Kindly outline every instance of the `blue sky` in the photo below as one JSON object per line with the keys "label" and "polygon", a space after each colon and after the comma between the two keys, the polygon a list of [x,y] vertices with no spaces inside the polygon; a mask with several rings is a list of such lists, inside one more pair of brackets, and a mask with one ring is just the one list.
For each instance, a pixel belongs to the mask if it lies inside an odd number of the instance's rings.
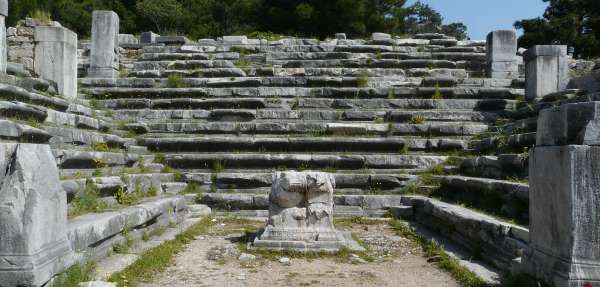
{"label": "blue sky", "polygon": [[[547,2],[540,0],[421,0],[421,2],[428,4],[441,13],[444,19],[444,23],[458,22],[462,22],[466,24],[468,28],[468,33],[471,38],[475,40],[485,39],[486,36],[490,31],[502,29],[513,29],[512,24],[517,20],[542,16],[547,6]],[[417,0],[409,0],[410,5]]]}

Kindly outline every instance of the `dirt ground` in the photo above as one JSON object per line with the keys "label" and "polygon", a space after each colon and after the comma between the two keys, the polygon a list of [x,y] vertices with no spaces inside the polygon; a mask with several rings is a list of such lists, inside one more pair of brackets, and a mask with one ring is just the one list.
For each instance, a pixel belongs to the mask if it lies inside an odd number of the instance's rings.
{"label": "dirt ground", "polygon": [[[340,221],[336,227],[341,230],[350,231],[369,247],[366,253],[352,254],[343,258],[334,257],[309,259],[291,257],[289,263],[280,263],[280,257],[256,255],[254,259],[240,261],[238,253],[239,239],[247,227],[257,228],[264,225],[263,222],[236,220],[222,218],[217,221],[208,234],[197,237],[184,252],[177,255],[174,264],[161,274],[157,274],[152,283],[143,284],[142,287],[192,287],[209,286],[213,287],[264,286],[342,286],[346,287],[363,286],[459,286],[448,274],[437,269],[422,256],[419,248],[412,242],[395,234],[386,223]],[[221,251],[225,248],[224,258],[214,259],[215,246],[219,246]]]}

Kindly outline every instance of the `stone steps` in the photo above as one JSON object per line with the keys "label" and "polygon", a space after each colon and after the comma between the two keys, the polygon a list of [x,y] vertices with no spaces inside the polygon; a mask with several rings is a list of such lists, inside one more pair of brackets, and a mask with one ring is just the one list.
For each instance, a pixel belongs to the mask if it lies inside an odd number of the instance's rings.
{"label": "stone steps", "polygon": [[[210,172],[204,172],[184,173],[185,180],[189,182],[194,182],[204,186],[213,186],[218,189],[237,189],[239,190],[248,189],[252,190],[262,188],[268,191],[273,183],[273,171],[244,171],[232,172],[228,171],[218,173]],[[408,183],[417,179],[415,175],[393,173],[379,172],[370,174],[366,173],[354,173],[351,171],[338,171],[331,175],[335,178],[336,186],[336,193],[345,194],[343,190],[357,189],[365,191],[381,190],[382,191],[405,187]]]}
{"label": "stone steps", "polygon": [[404,148],[411,150],[443,151],[456,149],[463,150],[467,148],[467,142],[456,139],[429,139],[394,137],[377,138],[369,137],[365,138],[355,137],[328,137],[312,138],[268,137],[226,136],[178,137],[172,136],[168,137],[148,135],[138,140],[138,144],[146,147],[153,152],[190,152],[227,151],[295,152],[355,152],[359,151],[370,152],[384,152],[399,153]]}
{"label": "stone steps", "polygon": [[107,167],[124,166],[131,167],[139,160],[140,156],[135,154],[129,154],[110,152],[102,152],[86,151],[71,149],[54,149],[53,152],[56,159],[58,167],[61,169],[91,169]]}
{"label": "stone steps", "polygon": [[37,143],[47,143],[52,136],[45,131],[31,126],[27,124],[15,122],[10,120],[6,120],[0,119],[0,139],[12,142]]}
{"label": "stone steps", "polygon": [[299,122],[282,123],[256,122],[216,122],[166,123],[156,123],[144,124],[144,128],[149,132],[158,133],[214,134],[247,134],[251,135],[270,134],[291,135],[316,137],[333,136],[398,136],[416,135],[428,138],[439,136],[468,136],[486,132],[489,128],[485,124],[470,122],[463,123],[459,122],[433,122],[418,124],[389,123],[385,124],[367,123],[331,123],[318,121],[305,123]]}
{"label": "stone steps", "polygon": [[528,154],[501,154],[497,156],[485,156],[474,158],[465,159],[460,167],[460,171],[463,175],[496,179],[523,178],[527,177],[528,173]]}
{"label": "stone steps", "polygon": [[460,122],[494,122],[499,115],[493,113],[468,110],[406,110],[384,109],[362,109],[338,111],[327,109],[298,109],[294,110],[279,108],[267,108],[258,110],[254,109],[194,110],[157,110],[147,109],[115,110],[111,116],[117,121],[135,121],[139,123],[150,123],[158,121],[180,122],[201,121],[205,120],[218,121],[237,121],[268,120],[289,121],[293,120],[314,121],[320,120],[337,121],[369,121],[384,120],[388,122],[409,122],[416,119],[421,119],[425,121]]}
{"label": "stone steps", "polygon": [[432,99],[435,94],[444,99],[462,99],[511,100],[524,96],[524,90],[520,89],[501,87],[431,87],[401,87],[369,88],[324,86],[321,83],[319,87],[305,87],[283,86],[279,84],[275,86],[263,86],[260,80],[248,80],[244,79],[238,82],[237,78],[214,81],[215,87],[158,88],[106,87],[87,88],[82,91],[90,97],[98,100],[121,99],[156,99],[191,98],[195,99],[212,98],[268,98],[277,97],[282,99],[291,98],[355,99],[385,99],[389,100],[402,99]]}
{"label": "stone steps", "polygon": [[283,168],[296,169],[300,168],[305,169],[325,169],[329,168],[346,169],[405,169],[424,168],[431,167],[447,160],[447,156],[415,155],[373,154],[359,154],[347,153],[343,156],[336,153],[313,153],[309,154],[301,153],[270,154],[260,153],[241,153],[237,154],[225,153],[183,153],[171,154],[167,153],[165,156],[165,163],[173,168],[184,169],[196,169],[209,168],[219,165],[226,168]]}
{"label": "stone steps", "polygon": [[[352,77],[367,76],[374,79],[386,77],[391,78],[396,77],[395,82],[406,78],[404,77],[421,77],[450,76],[460,78],[466,78],[474,73],[465,69],[427,68],[413,68],[409,69],[361,67],[355,68],[339,68],[335,67],[321,68],[304,67],[302,68],[286,68],[278,66],[251,66],[253,67],[233,68],[202,68],[190,70],[165,69],[157,70],[128,70],[128,76],[146,80],[153,79],[165,78],[171,75],[178,75],[184,78],[191,78],[195,77],[208,78],[235,77],[338,77]],[[184,82],[194,82],[188,79]]]}
{"label": "stone steps", "polygon": [[[181,85],[190,88],[206,87],[211,88],[227,88],[242,87],[246,88],[261,87],[263,91],[270,88],[293,87],[313,88],[310,92],[319,91],[314,88],[323,87],[335,89],[341,87],[356,88],[362,78],[368,77],[367,86],[371,82],[388,87],[386,91],[398,92],[404,89],[408,91],[418,91],[418,87],[437,87],[443,88],[454,87],[457,91],[465,90],[457,94],[466,94],[467,89],[476,91],[477,88],[497,89],[506,88],[524,89],[520,81],[507,79],[495,79],[477,78],[449,76],[432,76],[406,77],[403,71],[396,74],[390,74],[387,70],[357,69],[348,70],[353,74],[344,76],[337,75],[306,75],[306,69],[304,74],[293,68],[294,74],[289,76],[281,75],[275,76],[275,71],[270,74],[265,71],[253,71],[262,75],[231,77],[192,77],[195,72],[175,70],[161,71],[161,78],[121,78],[117,79],[107,78],[86,78],[80,79],[80,83],[83,87],[126,88],[169,88],[170,82],[166,77],[173,75],[181,76]],[[285,74],[286,70],[277,70],[277,74]],[[357,73],[359,71],[365,73]],[[379,72],[387,72],[382,74]]]}
{"label": "stone steps", "polygon": [[440,188],[434,192],[434,195],[448,201],[461,203],[486,212],[515,220],[521,223],[527,223],[529,216],[528,208],[529,204],[529,185],[525,183],[510,181],[484,178],[460,176],[442,176],[437,178],[440,183]]}
{"label": "stone steps", "polygon": [[502,221],[485,214],[462,207],[419,196],[403,196],[402,205],[413,207],[413,211],[407,218],[416,222],[439,234],[443,235],[472,252],[485,261],[505,272],[511,270],[513,259],[520,257],[523,251],[527,249],[529,238],[529,230],[520,226]]}
{"label": "stone steps", "polygon": [[[382,216],[390,207],[400,205],[402,198],[400,195],[341,195],[334,192],[334,204],[335,208],[334,212],[338,214],[357,216]],[[268,210],[268,194],[214,193],[207,193],[201,199],[201,203],[206,204],[216,211],[244,211]]]}
{"label": "stone steps", "polygon": [[[95,213],[83,215],[68,221],[67,230],[68,239],[72,249],[75,251],[75,260],[80,261],[101,258],[113,252],[113,245],[125,242],[127,239],[123,237],[123,232],[129,232],[133,239],[140,239],[141,235],[144,230],[149,231],[160,226],[166,226],[171,223],[179,223],[186,217],[186,205],[183,196],[152,199],[148,200],[140,204],[118,210],[100,213]],[[124,231],[126,228],[131,230]]]}
{"label": "stone steps", "polygon": [[398,109],[421,110],[467,110],[484,111],[501,113],[514,107],[515,101],[500,99],[445,99],[441,100],[423,99],[334,99],[312,98],[279,99],[257,98],[233,98],[211,99],[180,98],[170,99],[125,99],[114,100],[98,100],[97,104],[105,109],[117,110],[126,109],[150,109],[161,110],[186,109],[190,110],[203,109],[257,109],[286,107],[291,110],[302,109],[330,109],[338,111],[353,109]]}

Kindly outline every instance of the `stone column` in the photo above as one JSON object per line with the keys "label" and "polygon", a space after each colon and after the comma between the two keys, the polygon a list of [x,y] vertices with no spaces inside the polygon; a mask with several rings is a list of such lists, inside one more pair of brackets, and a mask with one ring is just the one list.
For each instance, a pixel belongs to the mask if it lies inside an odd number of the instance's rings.
{"label": "stone column", "polygon": [[494,31],[488,34],[486,47],[487,59],[487,76],[493,78],[511,79],[519,77],[517,55],[517,41],[516,32],[512,30],[500,30],[498,31]]}
{"label": "stone column", "polygon": [[57,83],[59,93],[68,98],[76,98],[77,96],[77,34],[63,27],[43,26],[37,26],[35,29],[35,57],[34,68],[36,74],[45,79],[51,80]]}
{"label": "stone column", "polygon": [[6,73],[7,63],[7,37],[5,20],[8,15],[8,0],[0,0],[0,73]]}
{"label": "stone column", "polygon": [[535,46],[526,51],[524,57],[526,64],[526,98],[529,100],[540,98],[548,94],[564,90],[567,86],[569,78],[568,71],[567,47],[556,45],[542,45],[540,46]]}
{"label": "stone column", "polygon": [[531,273],[558,287],[600,286],[600,102],[586,102],[566,105],[541,111],[538,121],[537,143],[535,148],[530,152],[530,207],[530,250],[523,256],[523,261]]}
{"label": "stone column", "polygon": [[97,78],[118,78],[119,74],[119,58],[118,54],[119,42],[119,17],[114,11],[93,11],[93,17],[91,38],[90,59],[90,67],[88,73],[88,77]]}
{"label": "stone column", "polygon": [[67,200],[59,179],[59,172],[49,145],[21,144],[15,144],[5,143],[0,146],[0,286],[41,286],[48,282],[53,276],[63,271],[72,264],[72,251],[67,236]]}

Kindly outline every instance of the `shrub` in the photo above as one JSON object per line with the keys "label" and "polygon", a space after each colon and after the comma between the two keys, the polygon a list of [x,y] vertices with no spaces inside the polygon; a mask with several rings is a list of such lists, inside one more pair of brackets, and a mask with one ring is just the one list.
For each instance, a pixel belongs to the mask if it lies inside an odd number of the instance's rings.
{"label": "shrub", "polygon": [[425,122],[425,118],[423,116],[417,115],[415,115],[411,117],[409,121],[412,124],[423,124]]}
{"label": "shrub", "polygon": [[92,148],[94,151],[101,152],[109,152],[110,150],[110,149],[107,144],[108,143],[94,143],[93,145],[92,143]]}
{"label": "shrub", "polygon": [[70,211],[70,216],[74,216],[73,217],[92,212],[98,212],[107,209],[108,205],[103,201],[99,197],[99,192],[97,187],[91,180],[87,180],[85,188],[77,194],[71,203],[72,207]]}
{"label": "shrub", "polygon": [[121,188],[115,193],[115,197],[118,203],[122,205],[129,206],[133,205],[139,202],[143,197],[143,192],[140,185],[136,183],[136,187],[134,191],[135,192],[128,192],[125,190]]}
{"label": "shrub", "polygon": [[52,20],[49,12],[37,9],[31,14],[31,18],[33,18],[38,24],[43,25],[49,25]]}
{"label": "shrub", "polygon": [[279,34],[277,34],[269,31],[265,32],[257,31],[255,31],[248,34],[248,37],[252,38],[261,39],[265,39],[271,41],[276,41],[281,39],[283,37]]}

